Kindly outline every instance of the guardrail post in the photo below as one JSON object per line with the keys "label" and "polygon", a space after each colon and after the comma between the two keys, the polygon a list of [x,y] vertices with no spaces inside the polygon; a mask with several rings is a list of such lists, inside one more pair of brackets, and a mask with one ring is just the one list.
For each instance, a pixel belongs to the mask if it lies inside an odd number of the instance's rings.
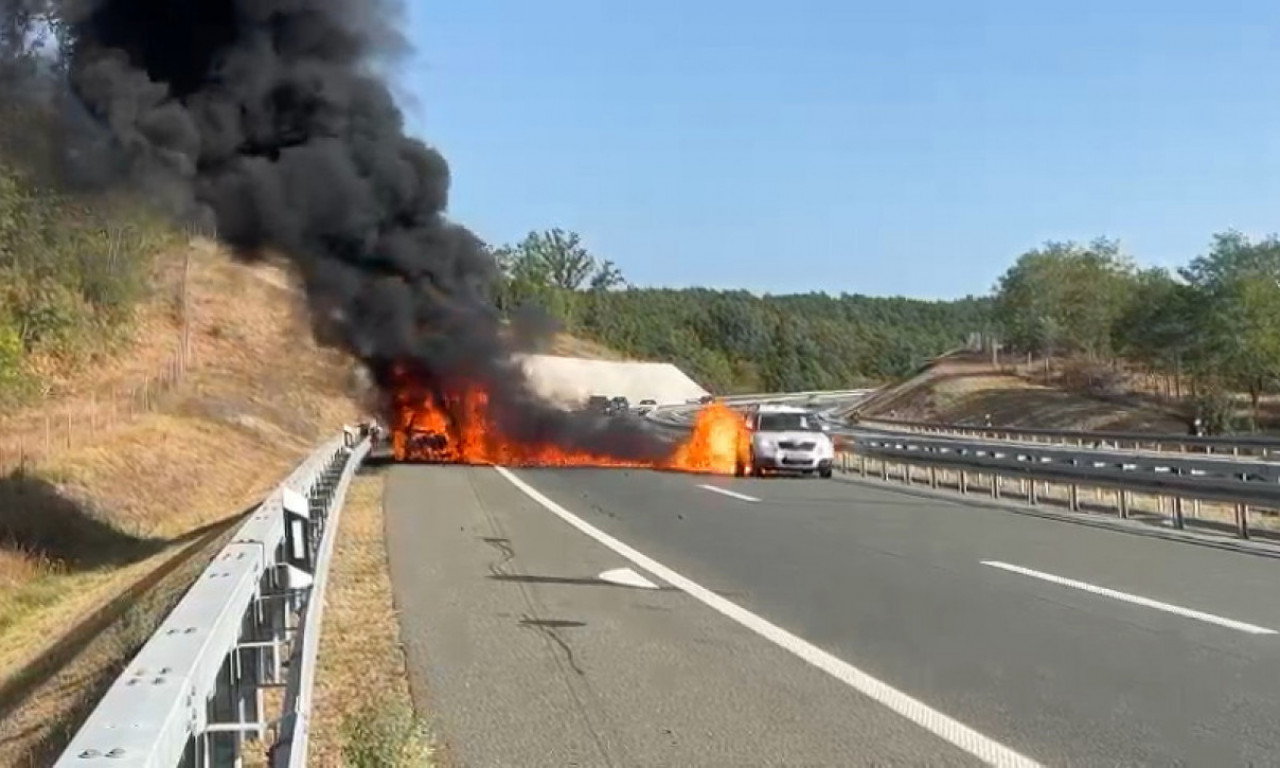
{"label": "guardrail post", "polygon": [[1130,496],[1127,490],[1122,489],[1117,491],[1118,501],[1118,514],[1121,519],[1128,519],[1130,515],[1129,510]]}
{"label": "guardrail post", "polygon": [[936,467],[930,465],[928,468],[929,483],[931,488],[936,489],[938,488],[938,476]]}
{"label": "guardrail post", "polygon": [[1185,526],[1184,511],[1184,499],[1180,496],[1173,497],[1173,524],[1176,529],[1183,529]]}
{"label": "guardrail post", "polygon": [[1025,486],[1027,490],[1026,493],[1026,498],[1028,503],[1033,506],[1038,504],[1038,490],[1036,481],[1033,479],[1028,479]]}
{"label": "guardrail post", "polygon": [[880,463],[881,473],[881,480],[887,482],[889,479],[889,465],[887,460],[881,459]]}
{"label": "guardrail post", "polygon": [[962,469],[959,472],[959,492],[962,494],[966,494],[968,490],[968,474],[966,470]]}
{"label": "guardrail post", "polygon": [[992,498],[997,499],[1001,498],[1001,476],[997,473],[993,471],[991,478],[991,492]]}
{"label": "guardrail post", "polygon": [[1079,511],[1079,486],[1073,483],[1068,486],[1068,509],[1071,511]]}
{"label": "guardrail post", "polygon": [[865,478],[868,474],[867,457],[864,455],[859,456],[859,471],[861,476]]}
{"label": "guardrail post", "polygon": [[1241,538],[1246,539],[1250,538],[1250,533],[1248,523],[1248,504],[1241,503],[1236,505],[1236,521],[1237,535]]}
{"label": "guardrail post", "polygon": [[903,474],[902,478],[905,485],[912,485],[912,478],[911,471],[913,466],[909,463],[903,463]]}

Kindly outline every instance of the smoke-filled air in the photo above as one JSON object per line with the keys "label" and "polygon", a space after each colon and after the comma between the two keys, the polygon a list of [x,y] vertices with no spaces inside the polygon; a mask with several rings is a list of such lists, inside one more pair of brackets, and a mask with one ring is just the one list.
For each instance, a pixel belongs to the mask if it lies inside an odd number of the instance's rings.
{"label": "smoke-filled air", "polygon": [[[318,339],[349,351],[366,365],[384,394],[385,417],[394,424],[429,418],[439,420],[448,458],[489,462],[621,464],[724,471],[734,458],[689,457],[689,445],[677,448],[629,419],[605,419],[552,407],[533,395],[490,298],[500,274],[480,238],[446,217],[450,179],[448,164],[438,152],[406,134],[403,118],[379,69],[408,49],[395,32],[401,8],[382,0],[3,0],[6,22],[46,10],[65,66],[52,75],[70,95],[61,109],[70,121],[93,127],[92,141],[77,131],[77,165],[141,189],[177,217],[205,219],[242,259],[273,251],[290,259],[304,282]],[[8,47],[30,44],[32,34],[0,29]],[[720,431],[733,414],[716,412]],[[4,88],[31,87],[10,77]]]}

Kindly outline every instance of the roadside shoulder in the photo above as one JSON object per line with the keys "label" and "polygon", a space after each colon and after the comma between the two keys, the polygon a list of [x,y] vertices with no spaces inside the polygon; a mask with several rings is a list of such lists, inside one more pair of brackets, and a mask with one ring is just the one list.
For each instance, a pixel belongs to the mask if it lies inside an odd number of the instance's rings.
{"label": "roadside shoulder", "polygon": [[436,750],[411,702],[404,656],[399,640],[399,623],[393,605],[384,531],[383,495],[384,477],[376,468],[367,468],[353,480],[342,514],[328,591],[319,653],[310,761],[316,766],[373,765],[416,767],[437,764]]}

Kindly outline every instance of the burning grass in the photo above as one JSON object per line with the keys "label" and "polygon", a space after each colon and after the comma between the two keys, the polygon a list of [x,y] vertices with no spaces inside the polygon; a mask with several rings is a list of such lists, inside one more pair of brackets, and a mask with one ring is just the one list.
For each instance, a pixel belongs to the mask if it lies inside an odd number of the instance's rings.
{"label": "burning grass", "polygon": [[[731,474],[744,463],[749,444],[749,432],[743,417],[722,403],[711,402],[699,411],[689,438],[657,455],[636,446],[617,445],[617,451],[569,449],[553,438],[517,437],[503,430],[487,391],[478,385],[467,385],[444,392],[421,385],[399,373],[394,379],[394,412],[391,430],[393,454],[398,461],[534,467],[603,467],[636,468],[715,474]],[[637,425],[634,432],[618,436],[648,440],[649,436]]]}

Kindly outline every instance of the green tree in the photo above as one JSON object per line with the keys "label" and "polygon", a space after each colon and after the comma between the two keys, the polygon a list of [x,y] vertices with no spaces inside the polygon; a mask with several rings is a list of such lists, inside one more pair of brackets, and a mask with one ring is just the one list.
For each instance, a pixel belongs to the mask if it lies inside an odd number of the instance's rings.
{"label": "green tree", "polygon": [[517,265],[530,277],[536,276],[539,281],[554,287],[569,290],[578,290],[586,284],[597,270],[596,260],[581,243],[579,235],[573,232],[566,232],[558,228],[542,232],[531,232],[515,247]]}
{"label": "green tree", "polygon": [[1249,394],[1255,420],[1261,395],[1274,390],[1280,379],[1280,239],[1273,235],[1255,242],[1235,230],[1215,235],[1209,252],[1193,260],[1181,273],[1196,293],[1197,300],[1195,353],[1198,373],[1205,379],[1219,381],[1221,385],[1241,389]]}
{"label": "green tree", "polygon": [[1000,279],[996,287],[994,312],[1008,342],[1017,348],[1042,354],[1077,352],[1096,357],[1111,355],[1112,332],[1116,319],[1124,310],[1126,297],[1131,287],[1134,269],[1131,260],[1121,254],[1117,243],[1103,238],[1086,245],[1052,242],[1023,254]]}
{"label": "green tree", "polygon": [[1151,370],[1172,374],[1174,378],[1174,391],[1181,393],[1181,376],[1185,364],[1194,362],[1196,353],[1202,346],[1198,293],[1188,284],[1178,281],[1165,269],[1156,268],[1141,271],[1135,276],[1122,310],[1116,318],[1113,330],[1113,344],[1119,353]]}

